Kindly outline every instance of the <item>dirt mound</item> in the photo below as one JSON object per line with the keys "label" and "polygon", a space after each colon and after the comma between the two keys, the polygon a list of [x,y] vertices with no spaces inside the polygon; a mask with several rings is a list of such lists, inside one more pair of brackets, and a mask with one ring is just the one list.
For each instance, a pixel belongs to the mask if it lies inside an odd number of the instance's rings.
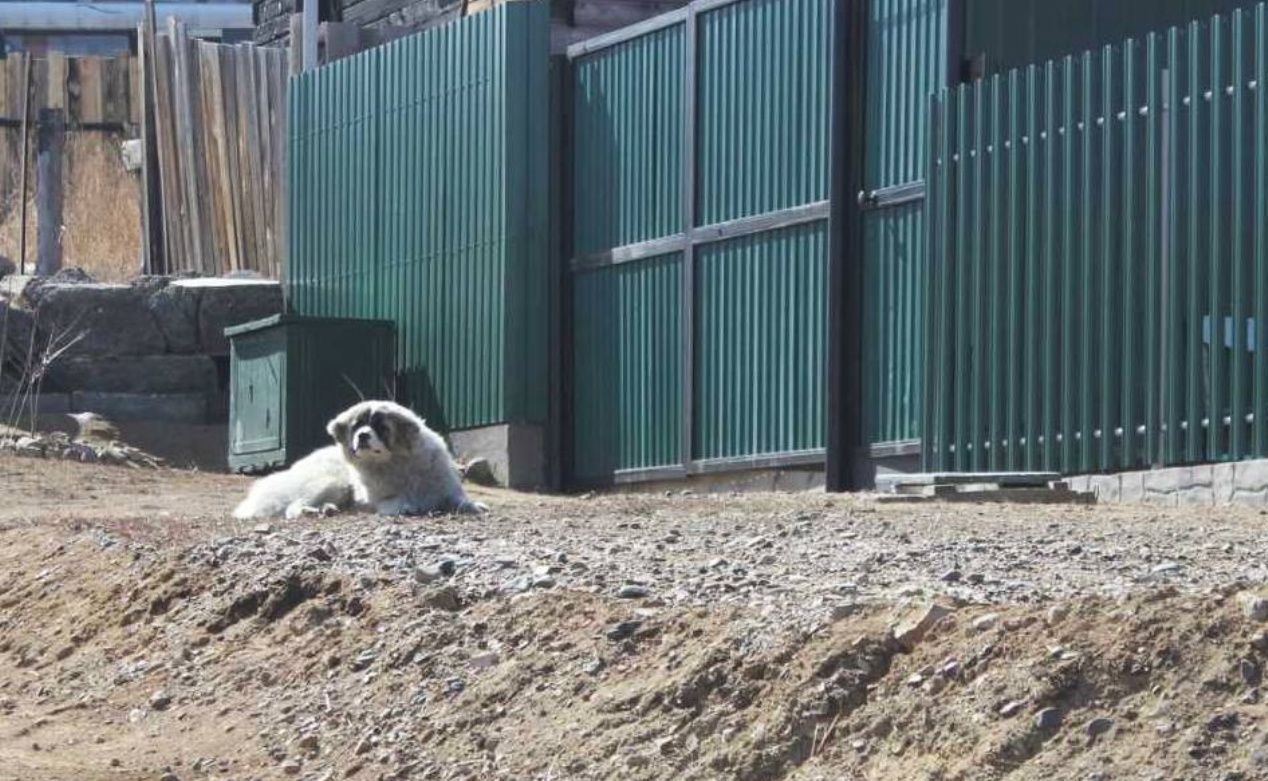
{"label": "dirt mound", "polygon": [[216,558],[217,545],[159,554],[96,529],[22,548],[9,532],[0,572],[0,777],[52,779],[75,767],[77,778],[235,777],[388,778],[731,778],[752,781],[786,778],[1257,778],[1268,768],[1260,685],[1268,638],[1231,592],[1189,597],[1164,589],[1122,600],[1085,599],[1042,607],[954,607],[909,649],[893,634],[922,604],[873,609],[797,629],[744,608],[675,608],[549,588],[511,595],[465,588],[459,575],[389,582],[338,574],[321,546],[306,551],[307,562],[278,571],[264,559],[249,567]]}
{"label": "dirt mound", "polygon": [[0,457],[0,481],[10,501],[0,510],[0,779],[496,779],[1177,779],[1268,779],[1262,676],[1268,657],[1268,600],[1260,597],[1263,517],[1254,511],[1160,511],[1124,508],[880,509],[861,498],[644,496],[577,499],[481,494],[495,508],[491,516],[392,520],[358,516],[241,526],[226,518],[246,481],[162,470],[148,472]]}

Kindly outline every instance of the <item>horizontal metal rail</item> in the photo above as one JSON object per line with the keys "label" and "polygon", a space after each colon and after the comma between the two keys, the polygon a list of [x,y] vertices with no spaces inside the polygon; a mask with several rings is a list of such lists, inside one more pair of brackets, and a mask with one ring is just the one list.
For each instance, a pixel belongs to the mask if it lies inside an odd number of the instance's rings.
{"label": "horizontal metal rail", "polygon": [[643,36],[668,27],[685,22],[688,16],[715,10],[744,0],[696,0],[686,6],[647,19],[629,26],[582,41],[567,47],[566,56],[570,59],[575,59]]}
{"label": "horizontal metal rail", "polygon": [[827,200],[810,204],[696,228],[688,234],[680,234],[622,246],[576,258],[572,261],[571,266],[574,270],[602,267],[636,261],[682,251],[690,244],[698,246],[704,244],[731,239],[826,219],[829,214],[829,205]]}

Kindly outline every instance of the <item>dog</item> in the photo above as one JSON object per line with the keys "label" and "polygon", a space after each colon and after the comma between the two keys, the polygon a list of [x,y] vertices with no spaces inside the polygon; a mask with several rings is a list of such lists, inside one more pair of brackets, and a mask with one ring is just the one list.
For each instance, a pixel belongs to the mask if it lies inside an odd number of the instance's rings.
{"label": "dog", "polygon": [[357,475],[365,502],[382,515],[416,515],[439,512],[479,513],[488,510],[485,506],[470,500],[463,489],[458,469],[442,437],[409,409],[390,401],[364,401],[346,410],[329,423],[327,431]]}
{"label": "dog", "polygon": [[442,438],[409,409],[390,401],[363,401],[341,413],[328,423],[327,432],[336,443],[313,452],[285,471],[258,480],[233,515],[242,520],[283,515],[289,520],[306,514],[328,514],[349,509],[368,509],[382,515],[415,515],[447,511],[478,514],[488,508],[467,498],[457,468]]}

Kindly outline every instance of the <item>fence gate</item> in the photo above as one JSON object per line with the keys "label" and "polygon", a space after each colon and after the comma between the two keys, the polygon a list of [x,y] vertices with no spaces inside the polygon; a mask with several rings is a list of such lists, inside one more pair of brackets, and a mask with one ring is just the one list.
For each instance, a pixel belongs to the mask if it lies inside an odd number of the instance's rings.
{"label": "fence gate", "polygon": [[926,334],[930,346],[925,409],[926,468],[942,470],[1057,470],[1069,473],[1268,456],[1268,102],[1268,13],[1261,5],[944,91],[933,99],[930,277]]}
{"label": "fence gate", "polygon": [[822,462],[824,457],[828,207],[833,0],[699,0],[682,9],[569,49],[572,90],[570,271],[572,295],[572,477],[581,482],[672,477],[714,469]]}

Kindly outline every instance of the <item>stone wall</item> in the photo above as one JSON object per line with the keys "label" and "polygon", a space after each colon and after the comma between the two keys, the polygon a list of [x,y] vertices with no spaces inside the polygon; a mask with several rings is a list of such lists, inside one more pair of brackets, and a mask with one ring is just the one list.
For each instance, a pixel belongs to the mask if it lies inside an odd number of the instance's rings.
{"label": "stone wall", "polygon": [[1172,505],[1268,504],[1268,460],[1251,460],[1241,462],[1175,467],[1110,475],[1088,475],[1069,478],[1073,490],[1090,490],[1096,493],[1099,501]]}
{"label": "stone wall", "polygon": [[[205,440],[218,442],[218,461],[204,466],[223,466],[228,390],[228,343],[223,334],[224,328],[282,312],[282,292],[277,282],[255,279],[198,278],[180,279],[145,277],[128,284],[102,284],[69,270],[47,280],[26,280],[4,300],[0,297],[0,314],[9,321],[9,355],[24,351],[33,328],[37,344],[53,331],[84,335],[49,368],[43,384],[39,412],[46,418],[90,410],[114,419],[126,431],[131,421],[152,426],[177,425],[196,427]],[[53,419],[46,425],[59,427]]]}

